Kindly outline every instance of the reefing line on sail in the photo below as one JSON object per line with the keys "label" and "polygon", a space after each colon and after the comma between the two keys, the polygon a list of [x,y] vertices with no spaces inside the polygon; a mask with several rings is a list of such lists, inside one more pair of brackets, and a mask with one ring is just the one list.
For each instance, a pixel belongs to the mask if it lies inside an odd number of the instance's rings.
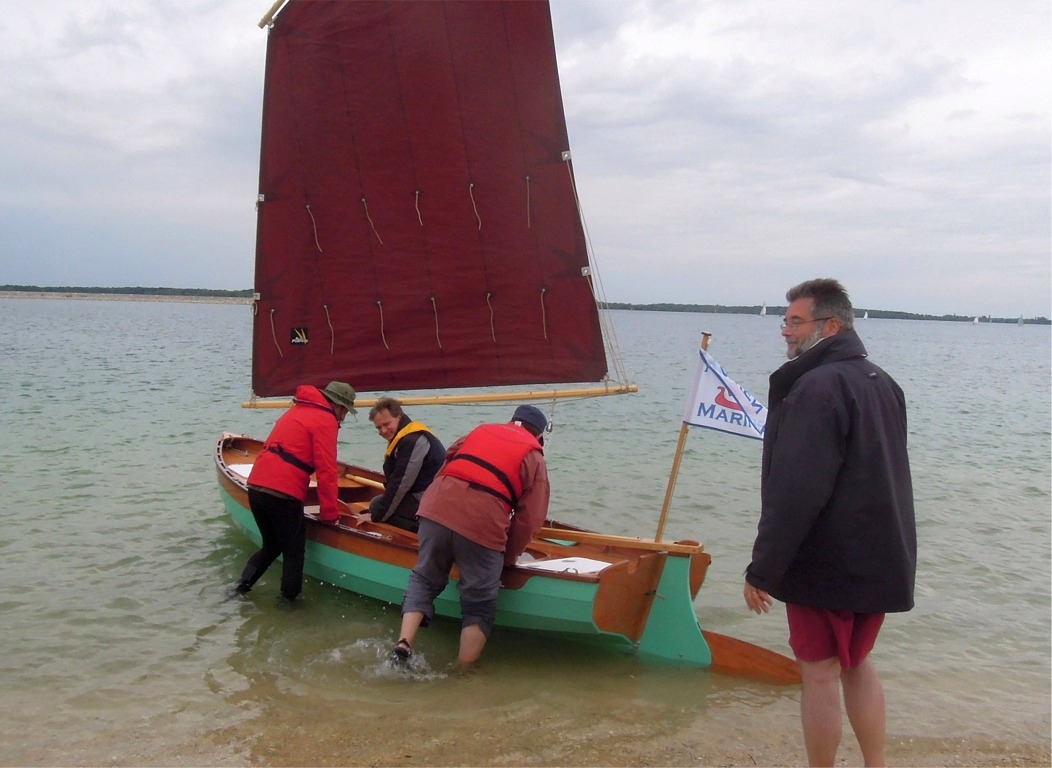
{"label": "reefing line on sail", "polygon": [[386,339],[384,324],[383,307],[381,301],[377,299],[376,303],[378,307],[380,320],[380,328],[381,340],[387,350],[391,349]]}
{"label": "reefing line on sail", "polygon": [[488,306],[489,312],[491,336],[494,343],[497,342],[495,330],[493,305],[491,301],[492,293],[487,291],[486,300]]}
{"label": "reefing line on sail", "polygon": [[334,354],[335,348],[335,331],[332,324],[329,308],[327,304],[323,304],[323,308],[330,331],[330,356]]}
{"label": "reefing line on sail", "polygon": [[435,322],[435,332],[437,344],[439,349],[442,349],[442,344],[439,329],[439,321],[436,298],[432,295],[431,300],[433,306],[433,310]]}
{"label": "reefing line on sail", "polygon": [[284,357],[284,356],[277,338],[274,320],[275,309],[271,309],[269,315],[271,331],[272,331],[272,338],[280,357]]}
{"label": "reefing line on sail", "polygon": [[542,317],[542,329],[545,339],[548,340],[547,318],[547,314],[545,302],[545,295],[547,291],[547,288],[542,287],[540,294],[540,301]]}
{"label": "reefing line on sail", "polygon": [[482,221],[480,216],[478,210],[473,190],[474,190],[475,184],[474,182],[469,182],[469,195],[471,199],[473,209],[478,222],[478,229],[481,230],[482,226]]}
{"label": "reefing line on sail", "polygon": [[314,241],[317,249],[319,253],[323,253],[318,236],[317,223],[313,213],[311,210],[311,206],[308,202],[305,207],[312,222]]}
{"label": "reefing line on sail", "polygon": [[370,215],[366,199],[363,195],[361,199],[366,218],[369,223],[373,233],[376,237],[379,243],[382,245],[383,241],[376,229],[376,228]]}

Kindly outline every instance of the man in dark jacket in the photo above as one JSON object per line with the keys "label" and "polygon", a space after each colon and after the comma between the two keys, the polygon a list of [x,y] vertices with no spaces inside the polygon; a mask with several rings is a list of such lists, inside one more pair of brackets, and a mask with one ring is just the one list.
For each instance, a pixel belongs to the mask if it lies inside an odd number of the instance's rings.
{"label": "man in dark jacket", "polygon": [[445,457],[445,448],[439,440],[424,424],[412,420],[404,413],[401,401],[387,397],[378,399],[368,414],[379,435],[388,442],[384,458],[385,492],[371,499],[368,516],[373,522],[384,522],[414,532],[418,530],[417,511],[421,497],[443,464]]}
{"label": "man in dark jacket", "polygon": [[907,452],[906,408],[903,392],[890,376],[866,359],[867,352],[853,328],[853,309],[845,289],[834,279],[816,279],[798,285],[787,292],[788,307],[782,329],[790,360],[770,376],[769,412],[764,436],[761,482],[761,515],[743,593],[748,606],[758,613],[766,612],[775,598],[785,602],[792,649],[800,663],[803,683],[801,713],[809,764],[833,765],[841,736],[840,690],[866,765],[884,765],[885,707],[881,683],[869,655],[886,613],[912,609],[916,564],[916,536],[911,477]]}

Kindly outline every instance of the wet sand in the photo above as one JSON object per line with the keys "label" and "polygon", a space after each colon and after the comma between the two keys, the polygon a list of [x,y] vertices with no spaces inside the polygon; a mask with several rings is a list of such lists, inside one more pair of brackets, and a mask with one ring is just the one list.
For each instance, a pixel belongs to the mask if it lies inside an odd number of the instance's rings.
{"label": "wet sand", "polygon": [[[744,720],[740,712],[704,713],[683,728],[663,728],[645,720],[636,723],[596,721],[590,728],[569,731],[556,719],[539,715],[534,721],[497,721],[487,728],[461,729],[451,721],[447,733],[436,736],[434,723],[413,723],[420,715],[408,712],[401,722],[372,722],[365,716],[337,725],[304,701],[300,720],[268,724],[265,730],[239,727],[215,734],[218,746],[231,750],[241,747],[247,765],[464,766],[782,766],[807,764],[800,732],[786,727],[798,725],[795,704],[784,711],[758,713]],[[1050,766],[1049,743],[1036,734],[1034,743],[1015,744],[999,742],[995,739],[945,739],[922,735],[889,737],[887,753],[889,766]],[[848,732],[838,755],[838,765],[862,765],[860,752]]]}
{"label": "wet sand", "polygon": [[[358,713],[341,708],[328,696],[284,691],[265,705],[253,694],[239,702],[247,710],[237,723],[211,728],[204,722],[196,737],[157,738],[166,727],[164,721],[139,724],[150,737],[138,742],[131,732],[99,734],[97,744],[64,752],[67,764],[201,766],[791,766],[807,764],[799,727],[797,692],[768,701],[733,701],[672,712],[620,706],[611,709],[582,699],[582,710],[594,710],[594,717],[568,719],[537,699],[494,709],[480,706],[480,717],[465,716],[462,710],[435,711],[427,702],[414,710],[412,692],[398,704]],[[1031,741],[1000,741],[995,734],[952,738],[924,734],[923,723],[889,734],[886,758],[889,766],[1050,766],[1049,734],[1034,733]],[[845,718],[845,733],[836,765],[862,766],[861,756]],[[53,764],[56,752],[47,755],[20,754],[17,764]]]}

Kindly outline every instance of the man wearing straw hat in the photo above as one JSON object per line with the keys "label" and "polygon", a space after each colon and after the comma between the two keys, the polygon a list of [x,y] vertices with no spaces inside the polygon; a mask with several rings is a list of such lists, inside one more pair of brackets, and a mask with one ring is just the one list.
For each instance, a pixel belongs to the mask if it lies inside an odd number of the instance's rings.
{"label": "man wearing straw hat", "polygon": [[355,390],[346,382],[332,381],[323,389],[301,384],[296,391],[292,407],[278,419],[254,465],[248,479],[248,492],[250,508],[262,538],[262,547],[251,556],[232,592],[243,595],[247,593],[279,555],[283,556],[281,584],[281,595],[290,602],[295,600],[302,588],[306,531],[304,505],[312,474],[316,474],[320,521],[334,523],[340,519],[338,504],[337,433],[347,414],[354,413]]}

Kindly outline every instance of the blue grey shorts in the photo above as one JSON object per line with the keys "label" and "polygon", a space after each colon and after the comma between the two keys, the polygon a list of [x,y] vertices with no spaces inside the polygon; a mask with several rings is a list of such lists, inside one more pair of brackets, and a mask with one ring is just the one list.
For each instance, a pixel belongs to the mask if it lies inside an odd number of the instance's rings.
{"label": "blue grey shorts", "polygon": [[434,617],[434,601],[446,586],[452,566],[456,563],[460,574],[457,586],[459,592],[463,627],[477,625],[488,638],[494,623],[502,570],[504,565],[504,553],[483,547],[467,538],[427,518],[420,518],[418,559],[412,571],[402,605],[402,613],[418,611],[424,614],[424,627]]}

